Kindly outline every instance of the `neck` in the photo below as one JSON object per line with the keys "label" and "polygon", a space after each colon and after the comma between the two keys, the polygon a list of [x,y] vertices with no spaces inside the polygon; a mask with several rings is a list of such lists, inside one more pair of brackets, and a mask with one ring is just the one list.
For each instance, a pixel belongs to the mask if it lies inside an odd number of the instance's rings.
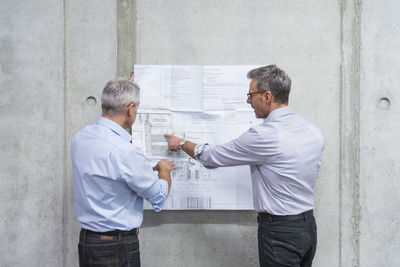
{"label": "neck", "polygon": [[126,119],[124,115],[113,116],[107,115],[109,114],[102,113],[102,117],[103,117],[112,121],[113,121],[125,129],[130,127],[129,126]]}
{"label": "neck", "polygon": [[274,110],[281,108],[289,106],[287,105],[289,104],[285,104],[272,102],[270,108],[269,113],[270,113]]}

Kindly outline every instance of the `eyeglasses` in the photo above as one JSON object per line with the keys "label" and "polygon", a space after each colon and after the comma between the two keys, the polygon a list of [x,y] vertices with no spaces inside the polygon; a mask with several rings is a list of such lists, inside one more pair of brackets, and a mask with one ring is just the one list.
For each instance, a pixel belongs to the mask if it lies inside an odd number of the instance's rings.
{"label": "eyeglasses", "polygon": [[252,96],[259,93],[263,93],[267,91],[265,90],[258,90],[258,91],[250,93],[247,93],[247,97],[248,99],[254,97]]}

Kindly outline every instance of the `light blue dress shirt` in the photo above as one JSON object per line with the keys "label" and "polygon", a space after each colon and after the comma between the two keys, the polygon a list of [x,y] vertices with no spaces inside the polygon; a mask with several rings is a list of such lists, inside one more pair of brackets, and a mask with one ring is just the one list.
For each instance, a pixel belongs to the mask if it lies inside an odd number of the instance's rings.
{"label": "light blue dress shirt", "polygon": [[276,215],[296,215],[314,208],[314,200],[313,187],[316,180],[321,163],[321,157],[324,146],[324,138],[320,131],[315,125],[304,118],[293,113],[289,107],[284,107],[272,111],[262,124],[252,127],[236,139],[221,145],[213,146],[206,144],[197,145],[195,149],[195,158],[208,168],[227,166],[250,165],[253,193],[253,199],[254,207],[257,212],[266,212]]}
{"label": "light blue dress shirt", "polygon": [[131,137],[127,131],[111,120],[101,117],[96,124],[85,127],[72,140],[71,152],[77,217],[82,228],[98,232],[103,232],[117,230],[129,230],[139,227],[143,220],[143,198],[151,203],[155,211],[161,211],[168,194],[168,185],[165,180],[161,180],[153,170],[144,154],[134,145],[130,143]]}

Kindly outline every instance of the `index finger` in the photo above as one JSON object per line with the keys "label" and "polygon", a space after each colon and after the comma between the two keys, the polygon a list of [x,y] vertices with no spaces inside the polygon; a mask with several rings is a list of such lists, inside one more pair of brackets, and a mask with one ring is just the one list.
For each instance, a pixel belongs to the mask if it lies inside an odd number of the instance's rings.
{"label": "index finger", "polygon": [[165,137],[169,138],[173,138],[175,136],[171,134],[164,134]]}
{"label": "index finger", "polygon": [[172,162],[169,162],[170,166],[172,169],[176,169],[176,165]]}

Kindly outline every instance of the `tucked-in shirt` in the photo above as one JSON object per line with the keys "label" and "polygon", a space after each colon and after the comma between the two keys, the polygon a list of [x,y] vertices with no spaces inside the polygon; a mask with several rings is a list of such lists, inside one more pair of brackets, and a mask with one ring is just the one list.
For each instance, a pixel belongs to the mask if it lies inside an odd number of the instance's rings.
{"label": "tucked-in shirt", "polygon": [[157,212],[161,210],[167,197],[168,191],[168,183],[164,180],[160,180],[149,164],[148,160],[138,147],[130,143],[131,137],[127,131],[111,120],[101,117],[96,124],[85,127],[76,135],[72,141],[71,154],[74,179],[74,185],[77,217],[82,228],[99,232],[118,230],[129,230],[139,227],[143,220],[143,199],[149,201]]}
{"label": "tucked-in shirt", "polygon": [[296,215],[314,208],[314,202],[313,187],[316,180],[321,163],[321,157],[324,146],[324,138],[319,129],[312,123],[304,118],[293,113],[288,106],[273,110],[261,124],[250,128],[236,139],[221,145],[213,146],[206,144],[197,145],[195,149],[195,158],[201,162],[205,167],[213,168],[227,166],[250,165],[250,169],[253,192],[253,201],[255,210],[259,212],[266,212],[276,215]]}

